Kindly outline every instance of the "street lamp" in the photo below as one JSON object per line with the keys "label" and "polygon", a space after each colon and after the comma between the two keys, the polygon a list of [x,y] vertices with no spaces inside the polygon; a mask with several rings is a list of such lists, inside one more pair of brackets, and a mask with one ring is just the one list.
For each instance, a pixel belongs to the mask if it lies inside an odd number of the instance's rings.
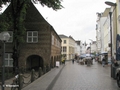
{"label": "street lamp", "polygon": [[[110,22],[110,38],[111,42],[110,44],[111,50],[111,60],[112,58],[112,26],[111,22],[112,12],[109,12]],[[104,3],[110,6],[116,6],[116,3],[111,2],[107,1]]]}
{"label": "street lamp", "polygon": [[5,42],[9,40],[10,36],[8,32],[1,32],[0,35],[0,39],[3,43],[3,53],[2,66],[2,90],[4,90],[4,86],[5,74]]}
{"label": "street lamp", "polygon": [[110,6],[116,6],[116,3],[110,2],[111,1],[107,1],[104,3]]}
{"label": "street lamp", "polygon": [[90,58],[91,56],[91,42],[90,44]]}
{"label": "street lamp", "polygon": [[[109,12],[110,22],[110,38],[111,42],[110,43],[111,55],[111,62],[112,60],[112,24],[111,20],[112,14],[114,10],[111,12]],[[111,2],[107,1],[104,3],[112,7],[113,6],[115,6],[116,8],[116,3]],[[113,67],[111,63],[111,77],[113,77]],[[114,7],[114,9],[115,9],[115,8]]]}
{"label": "street lamp", "polygon": [[[90,44],[90,57],[91,55],[91,42]],[[94,41],[92,39],[88,39],[92,42]]]}

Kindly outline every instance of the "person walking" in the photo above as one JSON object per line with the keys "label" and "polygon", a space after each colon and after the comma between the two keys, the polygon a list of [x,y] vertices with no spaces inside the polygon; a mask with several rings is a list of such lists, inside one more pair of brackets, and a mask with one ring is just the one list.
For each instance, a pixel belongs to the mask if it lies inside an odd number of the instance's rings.
{"label": "person walking", "polygon": [[64,57],[64,65],[66,61],[66,57]]}
{"label": "person walking", "polygon": [[65,64],[66,59],[65,55],[63,58],[62,56],[62,64]]}
{"label": "person walking", "polygon": [[103,55],[102,61],[102,65],[104,68],[105,64],[105,57]]}
{"label": "person walking", "polygon": [[74,59],[72,59],[72,63],[74,64]]}

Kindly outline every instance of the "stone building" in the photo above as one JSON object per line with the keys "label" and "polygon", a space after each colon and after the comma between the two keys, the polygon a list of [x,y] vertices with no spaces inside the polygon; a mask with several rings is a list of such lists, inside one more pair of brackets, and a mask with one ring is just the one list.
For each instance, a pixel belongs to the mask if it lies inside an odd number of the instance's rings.
{"label": "stone building", "polygon": [[[43,69],[44,66],[49,65],[52,67],[55,67],[55,62],[61,60],[61,40],[59,36],[54,29],[42,16],[33,4],[31,3],[29,8],[28,8],[26,17],[25,22],[26,34],[25,39],[25,43],[23,43],[20,47],[20,56],[18,61],[19,67],[19,68],[30,69],[38,69],[40,66]],[[9,31],[11,39],[7,42],[6,43],[5,60],[5,67],[12,68],[13,66],[13,59],[11,58],[12,56],[13,51],[12,49],[13,47],[12,43],[13,41],[12,36],[13,38],[13,32],[11,28]],[[4,13],[8,14],[10,11],[10,5],[5,11]],[[0,57],[0,66],[2,65],[1,60],[2,62],[2,57]],[[3,44],[1,43],[0,43],[1,45]]]}

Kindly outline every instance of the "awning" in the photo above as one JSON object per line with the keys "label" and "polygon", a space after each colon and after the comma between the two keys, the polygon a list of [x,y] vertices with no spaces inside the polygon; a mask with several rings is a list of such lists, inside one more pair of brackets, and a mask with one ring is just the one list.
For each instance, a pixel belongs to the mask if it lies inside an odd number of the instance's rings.
{"label": "awning", "polygon": [[107,55],[109,53],[105,52],[103,52],[98,55]]}

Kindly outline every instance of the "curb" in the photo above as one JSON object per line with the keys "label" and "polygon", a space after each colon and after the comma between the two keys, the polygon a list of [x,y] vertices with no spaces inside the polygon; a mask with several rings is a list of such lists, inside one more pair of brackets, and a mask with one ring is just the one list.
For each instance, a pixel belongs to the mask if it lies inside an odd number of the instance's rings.
{"label": "curb", "polygon": [[52,90],[53,87],[61,73],[61,72],[63,69],[65,65],[64,65],[59,72],[55,77],[48,87],[47,88],[46,90]]}
{"label": "curb", "polygon": [[54,68],[50,71],[36,80],[30,84],[23,88],[21,89],[24,90],[52,90],[52,89],[60,74],[65,65],[60,65],[60,67],[58,68]]}

